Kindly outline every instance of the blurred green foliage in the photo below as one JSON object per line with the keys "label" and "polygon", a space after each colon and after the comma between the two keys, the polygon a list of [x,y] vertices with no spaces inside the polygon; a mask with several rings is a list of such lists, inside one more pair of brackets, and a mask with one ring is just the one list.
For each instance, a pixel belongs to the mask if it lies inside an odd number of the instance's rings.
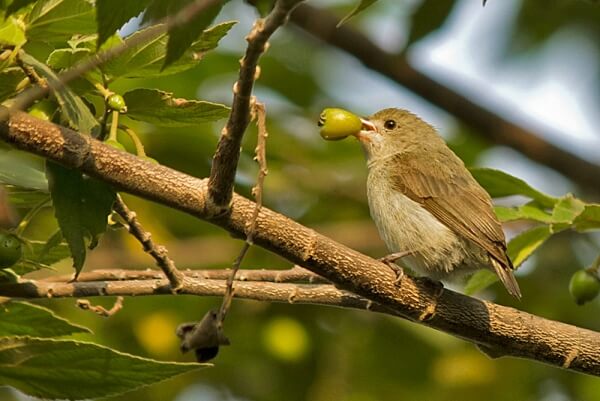
{"label": "blurred green foliage", "polygon": [[[369,313],[321,307],[235,301],[225,327],[233,345],[222,348],[213,366],[110,399],[115,400],[337,400],[360,401],[383,400],[482,400],[517,400],[595,399],[600,392],[600,382],[594,378],[518,359],[490,360],[468,343],[408,322]],[[315,123],[323,106],[349,107],[357,93],[331,93],[319,83],[324,73],[317,57],[331,50],[291,29],[278,33],[263,59],[255,93],[267,106],[269,135],[267,147],[269,171],[265,186],[264,204],[373,257],[387,253],[369,218],[364,185],[366,170],[360,148],[350,140],[332,143],[321,140]],[[143,88],[151,88],[159,105],[182,99],[195,108],[203,101],[228,105],[250,25],[258,12],[238,1],[230,1],[216,22],[240,18],[240,24],[222,23],[192,44],[192,48],[165,69],[164,53],[169,37],[162,35],[145,48],[136,48],[72,85],[67,96],[80,98],[96,119],[103,116],[103,96],[90,85],[105,75],[106,89],[134,100]],[[496,285],[486,289],[481,295],[538,315],[600,331],[598,300],[578,308],[568,293],[569,276],[589,264],[599,251],[597,237],[562,229],[569,227],[588,229],[598,218],[596,207],[581,206],[569,196],[559,199],[517,185],[522,194],[538,201],[517,208],[499,207],[511,235],[526,230],[542,247],[527,261],[518,277],[525,298],[518,304]],[[94,334],[76,333],[70,338],[101,344],[123,352],[166,361],[192,361],[193,355],[180,356],[174,330],[180,322],[199,319],[207,309],[217,306],[220,300],[180,296],[126,298],[123,310],[106,320],[74,306],[73,300],[43,300],[36,302],[77,324],[90,328]],[[93,34],[96,30],[93,7],[84,0],[46,1],[2,0],[0,11],[0,45],[9,50],[16,46],[42,64],[49,64],[56,72],[97,50],[94,36],[72,38],[72,34]],[[167,244],[171,255],[181,268],[228,268],[242,246],[221,230],[175,210],[130,197],[124,197],[157,242]],[[514,25],[495,40],[504,44],[503,60],[533,54],[555,35],[566,30],[580,31],[600,53],[600,5],[574,0],[517,0]],[[207,176],[224,114],[190,124],[149,124],[134,113],[118,120],[138,133],[147,154],[166,165],[201,178]],[[0,176],[11,202],[21,216],[45,199],[46,183],[41,160],[0,145]],[[123,230],[109,230],[86,262],[85,268],[150,268],[154,263]],[[403,26],[409,47],[433,33],[444,34],[443,25],[460,2],[428,0],[402,5],[407,23]],[[54,255],[65,256],[66,245],[57,245],[42,259],[42,246],[59,228],[50,208],[44,207],[22,234],[34,244],[27,257],[38,263],[54,263]],[[445,133],[452,148],[470,165],[477,165],[492,146],[457,123]],[[113,32],[141,9],[122,7],[115,1],[98,1],[98,12],[116,19],[102,25],[103,49],[123,42]],[[258,169],[253,161],[256,132],[252,126],[245,135],[236,190],[248,197]],[[25,76],[11,58],[0,58],[0,98],[6,100],[22,89]],[[290,263],[255,246],[244,261],[244,268],[286,268]],[[346,22],[358,27],[373,16],[394,15],[397,2],[381,0]],[[373,1],[339,1],[335,6],[341,16]],[[118,139],[131,153],[136,151],[131,138],[119,131]],[[0,399],[11,401],[21,398],[11,390],[0,387]],[[53,266],[59,275],[73,272],[68,260]],[[343,75],[345,58],[334,56],[340,63],[325,67]],[[66,100],[57,99],[63,113],[49,114],[54,122],[61,122]],[[91,300],[110,309],[113,298]],[[496,181],[486,187],[500,192],[507,188]],[[50,274],[46,269],[31,273],[31,278]],[[224,43],[211,52],[217,40],[227,33]],[[483,12],[494,12],[494,0],[490,0]],[[57,23],[55,17],[62,12],[70,16]],[[483,276],[479,290],[492,283]],[[169,117],[182,110],[163,110]],[[137,101],[138,111],[150,105]]]}

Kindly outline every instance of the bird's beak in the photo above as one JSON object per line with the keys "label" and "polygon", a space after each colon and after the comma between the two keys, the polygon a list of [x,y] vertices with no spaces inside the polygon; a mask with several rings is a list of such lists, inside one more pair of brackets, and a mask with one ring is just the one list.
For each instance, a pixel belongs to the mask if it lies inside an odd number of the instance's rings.
{"label": "bird's beak", "polygon": [[365,141],[372,142],[372,138],[374,134],[377,134],[377,128],[372,122],[365,118],[361,118],[362,127],[360,131],[355,135],[358,140],[362,142]]}

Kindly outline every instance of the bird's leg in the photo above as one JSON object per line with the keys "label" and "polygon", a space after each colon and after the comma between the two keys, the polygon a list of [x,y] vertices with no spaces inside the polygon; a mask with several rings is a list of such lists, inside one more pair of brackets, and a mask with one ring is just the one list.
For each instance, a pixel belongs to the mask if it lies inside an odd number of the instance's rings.
{"label": "bird's leg", "polygon": [[404,251],[402,252],[398,252],[387,255],[378,260],[382,262],[389,266],[393,270],[396,275],[395,283],[397,284],[401,281],[404,276],[404,271],[402,267],[394,263],[403,257],[413,255],[415,253],[412,251]]}

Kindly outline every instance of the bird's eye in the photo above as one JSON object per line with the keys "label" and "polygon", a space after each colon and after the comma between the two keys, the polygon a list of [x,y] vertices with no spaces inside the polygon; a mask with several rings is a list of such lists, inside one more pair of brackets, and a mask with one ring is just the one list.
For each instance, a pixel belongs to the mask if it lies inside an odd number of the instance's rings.
{"label": "bird's eye", "polygon": [[393,120],[387,120],[386,122],[385,120],[384,127],[387,129],[391,130],[395,128],[396,126],[396,122]]}

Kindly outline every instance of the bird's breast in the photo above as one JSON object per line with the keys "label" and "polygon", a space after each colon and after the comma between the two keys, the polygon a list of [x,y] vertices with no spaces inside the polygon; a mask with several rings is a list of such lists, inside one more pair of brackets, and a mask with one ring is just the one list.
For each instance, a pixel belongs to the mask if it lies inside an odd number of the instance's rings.
{"label": "bird's breast", "polygon": [[431,275],[431,269],[449,272],[456,266],[462,263],[464,257],[463,242],[448,228],[423,207],[394,188],[385,172],[371,170],[368,177],[367,188],[368,201],[371,215],[378,229],[380,235],[391,252],[411,251],[416,253],[411,267],[421,272]]}

